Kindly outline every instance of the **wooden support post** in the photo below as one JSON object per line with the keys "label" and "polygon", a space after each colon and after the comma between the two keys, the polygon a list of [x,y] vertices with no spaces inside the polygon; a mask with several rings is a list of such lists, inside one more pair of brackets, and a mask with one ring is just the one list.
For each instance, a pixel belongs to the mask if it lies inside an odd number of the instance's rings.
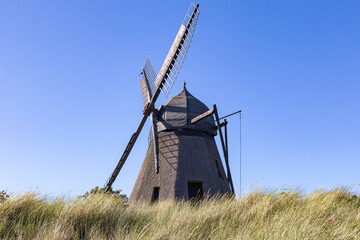
{"label": "wooden support post", "polygon": [[[213,104],[214,112],[216,120],[218,127],[219,134],[223,150],[224,154],[225,162],[227,169],[227,173],[228,181],[229,181],[232,193],[235,194],[234,188],[231,175],[229,163],[228,159],[227,148],[225,145],[224,139],[222,133],[221,126],[217,110],[216,104]],[[225,125],[226,127],[226,124]]]}
{"label": "wooden support post", "polygon": [[227,130],[227,123],[228,123],[226,119],[224,120],[225,132],[225,139],[226,153],[228,157],[228,145]]}

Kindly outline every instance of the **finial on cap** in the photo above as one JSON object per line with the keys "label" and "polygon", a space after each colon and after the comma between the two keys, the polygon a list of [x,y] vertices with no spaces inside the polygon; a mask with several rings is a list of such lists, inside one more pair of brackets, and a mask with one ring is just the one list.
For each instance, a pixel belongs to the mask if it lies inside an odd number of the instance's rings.
{"label": "finial on cap", "polygon": [[184,79],[183,86],[184,90],[186,87],[186,83]]}

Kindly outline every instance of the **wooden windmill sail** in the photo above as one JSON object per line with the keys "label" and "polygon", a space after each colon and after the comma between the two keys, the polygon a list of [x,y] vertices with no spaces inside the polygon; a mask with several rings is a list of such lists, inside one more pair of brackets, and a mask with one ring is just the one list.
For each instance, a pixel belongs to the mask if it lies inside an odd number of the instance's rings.
{"label": "wooden windmill sail", "polygon": [[[138,127],[132,136],[114,171],[105,186],[106,191],[110,189],[131,151],[149,115],[151,120],[150,142],[148,151],[129,201],[165,199],[170,198],[179,198],[190,199],[194,197],[198,197],[204,193],[227,193],[234,192],[227,156],[227,146],[222,138],[221,125],[217,114],[216,105],[211,111],[200,101],[191,95],[184,86],[183,91],[158,110],[154,108],[156,100],[161,92],[168,95],[184,61],[193,36],[199,15],[199,6],[192,3],[158,74],[149,57],[140,75],[141,79],[140,83],[144,106],[143,116]],[[216,145],[214,138],[218,130],[220,134],[227,170],[227,177],[226,175]],[[212,114],[216,116],[216,123]]]}

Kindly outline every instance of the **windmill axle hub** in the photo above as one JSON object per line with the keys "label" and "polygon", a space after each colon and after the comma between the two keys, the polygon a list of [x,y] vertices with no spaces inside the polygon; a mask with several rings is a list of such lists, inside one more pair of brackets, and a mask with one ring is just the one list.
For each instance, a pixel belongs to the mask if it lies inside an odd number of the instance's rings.
{"label": "windmill axle hub", "polygon": [[143,112],[144,115],[148,116],[153,112],[155,112],[156,114],[157,110],[157,109],[151,107],[145,106]]}

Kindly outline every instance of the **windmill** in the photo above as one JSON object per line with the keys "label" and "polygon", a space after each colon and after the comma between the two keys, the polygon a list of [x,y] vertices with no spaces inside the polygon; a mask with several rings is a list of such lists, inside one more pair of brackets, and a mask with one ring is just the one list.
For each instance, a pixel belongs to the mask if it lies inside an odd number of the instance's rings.
{"label": "windmill", "polygon": [[[105,191],[109,190],[114,182],[130,153],[148,117],[150,116],[151,126],[149,137],[149,148],[133,191],[130,197],[130,201],[163,199],[168,198],[182,198],[189,199],[201,197],[204,192],[217,193],[234,193],[234,189],[228,162],[227,137],[224,141],[221,129],[227,122],[220,123],[216,105],[210,110],[201,102],[190,94],[184,85],[183,91],[158,109],[155,109],[155,104],[161,91],[167,97],[178,75],[190,46],[199,15],[199,5],[192,3],[158,74],[148,56],[140,76],[140,85],[144,105],[143,116],[136,130],[130,139],[117,165],[105,186]],[[226,175],[213,137],[218,133],[221,139],[227,171]],[[205,165],[209,168],[201,170],[203,176],[197,176],[191,173],[197,169],[204,167]],[[194,144],[203,149],[194,160]],[[204,182],[203,178],[209,179],[210,185]],[[181,180],[188,177],[193,178],[185,182]],[[214,114],[216,119],[216,125],[213,116]]]}

